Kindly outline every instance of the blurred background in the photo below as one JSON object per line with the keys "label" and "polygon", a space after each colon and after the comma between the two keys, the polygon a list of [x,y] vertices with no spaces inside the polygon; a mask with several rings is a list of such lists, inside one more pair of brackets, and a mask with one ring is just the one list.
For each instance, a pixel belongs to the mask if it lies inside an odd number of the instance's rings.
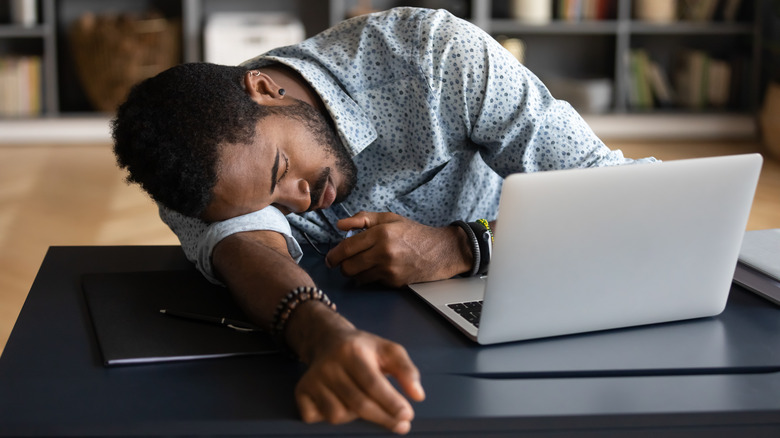
{"label": "blurred background", "polygon": [[309,0],[0,0],[0,352],[5,344],[48,247],[58,245],[176,245],[177,240],[158,218],[155,205],[135,186],[127,186],[112,157],[108,122],[133,83],[181,62],[205,61],[233,65],[275,47],[295,43],[349,17],[402,5],[446,9],[484,29],[544,81],[556,97],[569,101],[608,145],[630,157],[655,156],[663,160],[753,152],[763,153],[765,162],[748,229],[780,228],[780,30],[780,1],[757,0]]}

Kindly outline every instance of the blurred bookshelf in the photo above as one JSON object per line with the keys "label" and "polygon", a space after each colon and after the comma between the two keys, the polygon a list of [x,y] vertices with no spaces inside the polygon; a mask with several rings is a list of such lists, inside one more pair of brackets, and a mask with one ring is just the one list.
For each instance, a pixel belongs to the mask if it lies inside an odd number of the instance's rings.
{"label": "blurred bookshelf", "polygon": [[[61,126],[58,121],[47,125],[51,119],[73,120],[75,124],[84,119],[108,119],[120,98],[111,95],[117,92],[108,86],[119,83],[125,93],[131,83],[176,63],[204,61],[204,33],[211,17],[221,13],[237,15],[258,14],[284,14],[304,20],[308,36],[327,28],[327,2],[298,0],[6,0],[0,0],[0,142],[6,139],[9,126]],[[22,104],[20,95],[31,95],[31,102]],[[19,93],[20,85],[33,91]],[[115,41],[114,46],[100,43]]]}
{"label": "blurred bookshelf", "polygon": [[[349,15],[350,11],[371,6],[377,10],[399,5],[448,8],[455,14],[476,24],[507,47],[549,87],[554,96],[569,101],[600,135],[626,137],[720,138],[757,136],[756,117],[763,90],[761,72],[762,36],[761,17],[768,5],[762,0],[453,0],[389,1],[331,0],[331,25]],[[662,91],[656,88],[660,80]]]}
{"label": "blurred bookshelf", "polygon": [[0,119],[22,117],[39,117],[59,107],[56,72],[56,39],[54,22],[54,3],[50,0],[0,0]]}
{"label": "blurred bookshelf", "polygon": [[[110,56],[101,60],[97,55],[81,56],[93,64],[80,66],[72,42],[74,27],[90,15],[101,17],[117,13],[144,18],[152,10],[167,25],[167,31],[177,43],[171,49],[174,62],[205,61],[204,48],[209,18],[220,12],[283,12],[302,19],[308,37],[349,16],[369,10],[379,10],[402,5],[449,9],[454,14],[473,22],[501,42],[546,83],[556,97],[567,100],[579,110],[599,135],[612,137],[741,138],[757,136],[756,114],[761,102],[762,15],[766,7],[766,0],[428,0],[408,1],[386,0],[262,0],[0,0],[0,97],[18,102],[32,99],[13,111],[0,101],[0,143],[46,140],[55,129],[76,140],[107,137],[112,101],[101,105],[89,95],[107,96],[101,89],[88,91],[109,68]],[[646,6],[674,3],[674,15],[663,20],[644,15]],[[33,9],[33,16],[19,17],[19,9]],[[709,10],[697,17],[690,11],[694,7]],[[532,8],[531,15],[523,15],[523,8]]]}

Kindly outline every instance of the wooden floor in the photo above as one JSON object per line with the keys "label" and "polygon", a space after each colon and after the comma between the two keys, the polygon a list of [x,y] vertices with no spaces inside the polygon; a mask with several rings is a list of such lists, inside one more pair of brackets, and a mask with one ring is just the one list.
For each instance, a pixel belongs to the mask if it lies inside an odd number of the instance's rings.
{"label": "wooden floor", "polygon": [[[177,244],[176,238],[159,220],[155,206],[137,187],[125,184],[123,174],[115,165],[109,144],[88,145],[0,145],[0,352],[3,349],[47,248],[56,245],[122,245]],[[606,141],[611,148],[623,150],[627,157],[653,156],[665,160],[761,151],[756,143],[706,143],[686,142],[644,143],[617,141]],[[780,228],[780,161],[766,160],[747,229]]]}

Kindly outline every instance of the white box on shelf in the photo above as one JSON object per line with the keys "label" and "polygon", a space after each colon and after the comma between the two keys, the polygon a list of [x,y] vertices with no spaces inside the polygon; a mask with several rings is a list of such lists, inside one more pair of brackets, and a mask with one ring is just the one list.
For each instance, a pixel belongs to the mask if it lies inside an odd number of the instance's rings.
{"label": "white box on shelf", "polygon": [[553,77],[546,77],[543,81],[553,96],[558,99],[568,101],[579,113],[592,113],[596,114],[608,112],[611,107],[612,103],[612,91],[613,85],[611,79],[606,78],[584,79],[580,79]]}
{"label": "white box on shelf", "polygon": [[242,13],[216,13],[209,16],[204,30],[204,57],[207,62],[225,65],[235,65],[275,48],[301,42],[305,37],[305,31],[301,22],[289,14],[272,12],[264,13]]}
{"label": "white box on shelf", "polygon": [[37,0],[11,0],[11,12],[14,23],[26,27],[34,27],[38,22],[38,15]]}

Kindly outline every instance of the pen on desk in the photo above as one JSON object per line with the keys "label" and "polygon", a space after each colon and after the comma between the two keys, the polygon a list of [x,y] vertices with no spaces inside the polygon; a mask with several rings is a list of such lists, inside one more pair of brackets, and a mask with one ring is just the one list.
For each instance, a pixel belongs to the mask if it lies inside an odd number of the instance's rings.
{"label": "pen on desk", "polygon": [[251,324],[245,322],[223,317],[219,317],[166,309],[160,309],[160,313],[165,315],[195,321],[210,323],[225,326],[232,329],[243,332],[248,332],[259,331],[259,328]]}

